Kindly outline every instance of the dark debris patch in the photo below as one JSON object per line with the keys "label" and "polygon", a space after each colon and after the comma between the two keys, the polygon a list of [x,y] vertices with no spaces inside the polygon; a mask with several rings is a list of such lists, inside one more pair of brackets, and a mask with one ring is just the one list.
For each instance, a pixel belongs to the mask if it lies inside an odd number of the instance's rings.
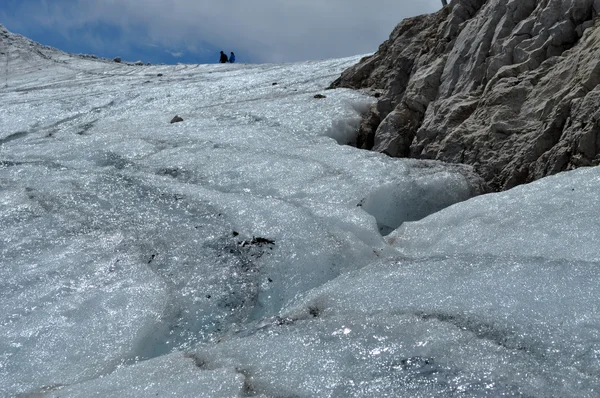
{"label": "dark debris patch", "polygon": [[175,178],[177,178],[183,171],[182,169],[175,167],[169,167],[158,170],[157,174],[160,175],[169,176]]}
{"label": "dark debris patch", "polygon": [[316,318],[320,316],[321,315],[321,311],[318,307],[314,306],[309,306],[308,311],[309,309],[309,314],[314,318]]}
{"label": "dark debris patch", "polygon": [[7,160],[0,160],[0,168],[4,168],[22,165],[22,164],[26,164],[26,162],[15,161]]}
{"label": "dark debris patch", "polygon": [[419,369],[424,367],[428,365],[433,365],[435,361],[431,358],[426,358],[418,356],[407,358],[401,360],[400,363],[403,370],[415,369]]}
{"label": "dark debris patch", "polygon": [[192,359],[194,361],[194,365],[198,368],[204,370],[209,370],[208,364],[206,360],[202,358],[195,353],[185,353],[183,354],[184,358]]}
{"label": "dark debris patch", "polygon": [[251,240],[248,240],[238,241],[238,245],[242,247],[252,246],[256,246],[261,247],[271,245],[275,245],[275,240],[270,239],[261,237],[255,237],[253,236]]}
{"label": "dark debris patch", "polygon": [[[261,258],[268,250],[272,250],[275,244],[275,240],[262,237],[256,237],[254,236],[250,239],[237,240],[235,248],[231,248],[229,252],[233,253],[238,251],[248,258],[250,257],[256,259]],[[239,233],[237,231],[233,231],[232,234],[235,237],[239,237]]]}

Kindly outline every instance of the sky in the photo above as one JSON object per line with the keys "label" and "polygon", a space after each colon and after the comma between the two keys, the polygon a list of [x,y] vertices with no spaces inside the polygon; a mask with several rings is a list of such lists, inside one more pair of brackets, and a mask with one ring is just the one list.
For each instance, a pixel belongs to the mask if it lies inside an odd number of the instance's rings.
{"label": "sky", "polygon": [[125,60],[158,63],[212,63],[218,60],[219,51],[234,52],[238,61],[252,63],[283,62],[336,58],[374,52],[403,18],[435,11],[442,7],[439,0],[214,0],[3,0],[0,3],[0,23],[12,32],[21,34],[41,43],[74,53],[94,54],[106,58],[121,57]]}

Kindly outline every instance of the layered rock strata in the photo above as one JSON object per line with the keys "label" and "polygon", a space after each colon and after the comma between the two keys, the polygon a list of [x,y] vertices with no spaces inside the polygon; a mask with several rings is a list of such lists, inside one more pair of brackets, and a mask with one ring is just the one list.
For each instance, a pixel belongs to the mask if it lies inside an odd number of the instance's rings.
{"label": "layered rock strata", "polygon": [[600,164],[600,22],[595,21],[600,9],[600,0],[454,0],[436,13],[403,20],[374,54],[343,73],[331,86],[372,90],[381,95],[378,102],[364,117],[359,134],[359,147],[384,152],[391,156],[432,159],[473,165],[494,190],[502,190],[568,169]]}

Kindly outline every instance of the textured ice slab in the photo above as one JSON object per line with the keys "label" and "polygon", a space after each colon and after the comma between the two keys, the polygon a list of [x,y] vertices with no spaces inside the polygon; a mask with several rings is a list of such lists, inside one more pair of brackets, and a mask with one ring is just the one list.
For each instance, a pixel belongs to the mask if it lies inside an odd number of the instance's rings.
{"label": "textured ice slab", "polygon": [[600,388],[600,310],[597,298],[600,294],[596,243],[600,229],[597,216],[600,167],[563,173],[504,193],[483,196],[449,207],[418,222],[406,223],[389,237],[400,250],[417,258],[388,259],[353,272],[347,273],[296,299],[275,318],[225,336],[216,346],[204,345],[195,354],[212,362],[214,366],[236,366],[244,370],[254,391],[270,395],[279,391],[308,397],[379,396],[444,397],[469,396],[594,397]]}
{"label": "textured ice slab", "polygon": [[523,396],[540,397],[595,396],[599,387],[600,320],[596,298],[600,293],[596,263],[473,256],[459,258],[385,261],[342,276],[309,294],[274,320],[225,338],[218,344],[198,349],[196,355],[214,367],[237,366],[249,377],[247,383],[256,392],[271,396],[280,394],[307,397],[370,397],[377,396],[444,397]]}
{"label": "textured ice slab", "polygon": [[212,370],[202,369],[203,364],[198,362],[192,357],[186,357],[180,353],[175,353],[139,363],[133,366],[120,368],[108,376],[88,382],[69,386],[57,386],[46,392],[45,396],[58,398],[117,397],[139,398],[152,397],[227,398],[244,396],[244,388],[245,376],[232,368],[223,368]]}
{"label": "textured ice slab", "polygon": [[431,255],[447,255],[463,253],[502,255],[537,256],[545,258],[600,261],[600,174],[600,167],[581,169],[553,176],[504,192],[473,199],[451,207],[417,222],[406,223],[389,236],[389,242],[404,254],[412,256]]}
{"label": "textured ice slab", "polygon": [[[345,146],[355,138],[359,114],[372,100],[358,92],[322,89],[359,57],[284,65],[189,65],[144,67],[78,58],[32,43],[21,37],[3,34],[0,43],[9,60],[5,85],[0,88],[0,375],[1,395],[59,391],[53,388],[87,382],[85,391],[107,391],[103,376],[115,371],[116,395],[141,394],[143,381],[132,379],[130,391],[117,375],[142,375],[151,365],[132,368],[130,373],[121,367],[196,346],[200,342],[215,341],[249,323],[276,315],[286,303],[346,272],[356,270],[393,253],[380,234],[380,227],[394,228],[403,220],[414,220],[478,193],[481,187],[469,168],[432,162],[403,161]],[[413,189],[431,199],[425,203],[415,203]],[[185,121],[170,125],[169,121],[177,114]],[[323,92],[327,98],[313,98]]]}

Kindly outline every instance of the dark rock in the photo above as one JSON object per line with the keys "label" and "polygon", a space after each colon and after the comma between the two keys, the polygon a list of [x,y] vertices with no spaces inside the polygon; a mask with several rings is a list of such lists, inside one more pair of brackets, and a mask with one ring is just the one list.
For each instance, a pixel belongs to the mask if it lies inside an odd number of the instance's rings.
{"label": "dark rock", "polygon": [[185,121],[184,120],[184,119],[177,115],[170,121],[171,124],[181,122]]}
{"label": "dark rock", "polygon": [[122,61],[120,57],[116,57],[112,60],[117,63],[121,63]]}
{"label": "dark rock", "polygon": [[265,244],[269,244],[271,245],[275,244],[275,241],[270,239],[259,237],[253,237],[252,243],[255,244],[261,245]]}
{"label": "dark rock", "polygon": [[238,242],[239,245],[243,247],[250,246],[255,246],[274,245],[275,241],[270,239],[259,237],[252,237],[252,239],[250,240],[246,240]]}
{"label": "dark rock", "polygon": [[316,99],[322,99],[326,98],[326,96],[321,94],[317,94],[313,97]]}
{"label": "dark rock", "polygon": [[357,139],[357,147],[363,149],[371,150],[374,145],[375,132],[380,123],[380,117],[376,105],[372,105],[367,112],[363,117],[359,127],[359,131]]}
{"label": "dark rock", "polygon": [[159,77],[162,77],[163,75],[164,74],[160,73],[156,75]]}

